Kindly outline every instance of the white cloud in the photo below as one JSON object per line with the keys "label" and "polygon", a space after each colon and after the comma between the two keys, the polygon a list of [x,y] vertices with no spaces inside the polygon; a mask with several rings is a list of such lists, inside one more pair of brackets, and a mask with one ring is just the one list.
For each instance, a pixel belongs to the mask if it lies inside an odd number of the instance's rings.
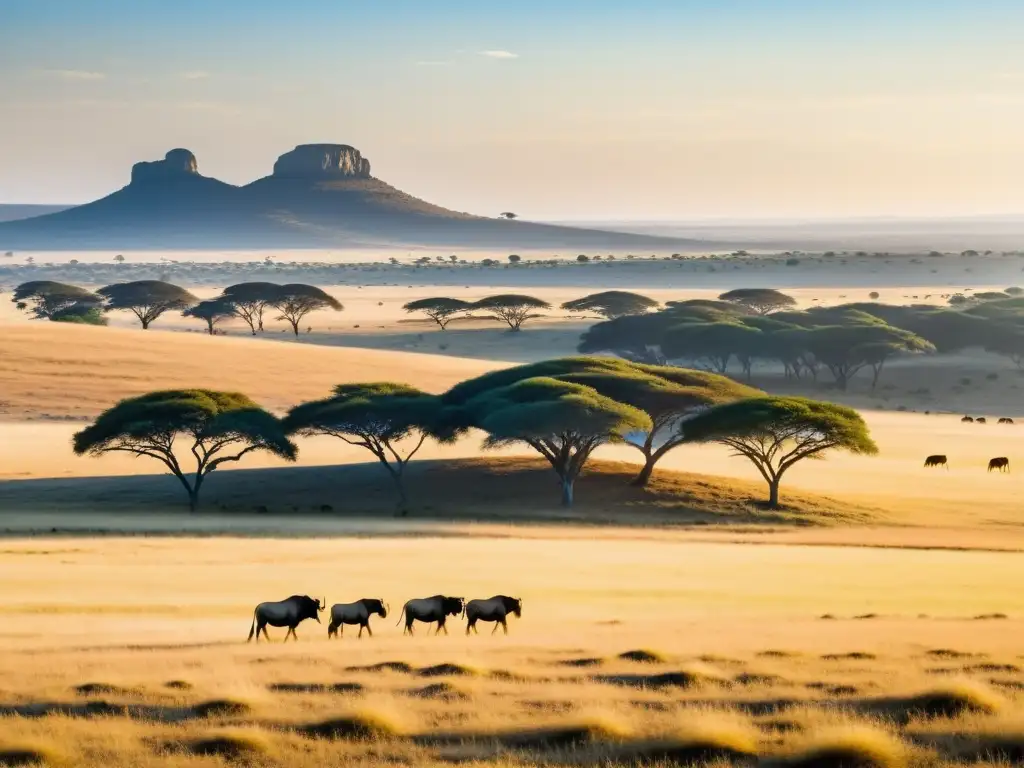
{"label": "white cloud", "polygon": [[56,69],[50,70],[43,70],[42,74],[65,80],[84,81],[91,81],[102,80],[106,78],[106,73],[82,70]]}
{"label": "white cloud", "polygon": [[495,59],[514,59],[519,58],[518,54],[503,50],[486,50],[482,51],[478,51],[479,55]]}
{"label": "white cloud", "polygon": [[181,77],[186,80],[198,80],[207,79],[211,76],[209,72],[198,70],[193,71],[189,71],[181,73]]}

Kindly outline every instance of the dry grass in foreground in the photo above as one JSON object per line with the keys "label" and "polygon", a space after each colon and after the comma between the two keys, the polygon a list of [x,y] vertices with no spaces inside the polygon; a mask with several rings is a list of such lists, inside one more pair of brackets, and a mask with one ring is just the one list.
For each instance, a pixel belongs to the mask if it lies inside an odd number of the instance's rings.
{"label": "dry grass in foreground", "polygon": [[[871,509],[804,492],[783,490],[783,508],[771,511],[763,506],[764,484],[670,471],[657,471],[647,488],[634,488],[629,482],[638,468],[622,462],[592,461],[578,483],[574,509],[561,509],[554,473],[542,459],[504,457],[420,462],[410,465],[408,483],[411,503],[410,518],[469,521],[556,521],[627,525],[675,525],[750,524],[821,525],[877,522],[882,516]],[[273,516],[366,517],[395,516],[395,494],[390,479],[377,464],[218,471],[205,486],[201,512],[237,515],[241,524],[248,515]],[[16,480],[0,483],[0,511],[59,511],[82,513],[181,513],[184,505],[180,488],[169,474],[125,477]]]}
{"label": "dry grass in foreground", "polygon": [[[454,537],[245,538],[39,537],[6,540],[0,553],[0,681],[0,762],[105,768],[245,765],[305,768],[346,765],[611,766],[676,765],[919,768],[1019,761],[1024,737],[1024,652],[1020,640],[1024,556],[1006,553],[685,543],[665,534],[627,536],[608,528],[580,538]],[[255,603],[296,592],[323,595],[330,604],[375,594],[391,603],[389,616],[373,618],[374,637],[328,640],[325,626],[309,620],[298,627],[298,642],[245,642]],[[523,596],[523,614],[510,622],[510,635],[464,635],[464,619],[452,617],[449,635],[433,636],[424,625],[410,638],[395,623],[404,600],[437,592],[479,597],[503,592]]]}
{"label": "dry grass in foreground", "polygon": [[[119,652],[115,663],[94,652],[54,653],[33,660],[47,664],[47,674],[33,676],[10,657],[2,663],[7,697],[0,702],[0,764],[76,765],[85,767],[258,765],[263,766],[382,765],[579,766],[702,765],[807,768],[906,768],[1020,762],[1024,755],[1024,698],[1017,687],[998,690],[980,678],[949,684],[931,679],[928,656],[890,657],[852,666],[837,666],[819,658],[774,659],[769,665],[758,657],[722,659],[715,670],[703,662],[667,653],[657,662],[630,662],[628,651],[611,655],[606,667],[630,684],[608,684],[608,676],[564,666],[565,650],[488,652],[489,660],[503,668],[476,668],[473,676],[451,674],[432,685],[438,695],[423,695],[420,680],[422,648],[407,659],[346,667],[343,656],[322,646],[297,652],[280,647]],[[82,675],[105,669],[120,682],[115,693],[76,693]],[[181,674],[193,681],[188,691],[168,685],[167,674]],[[212,707],[207,697],[226,688],[240,692]],[[921,707],[922,701],[958,700],[958,709]],[[698,665],[707,671],[698,677],[677,672]],[[317,687],[302,684],[313,678],[334,684]],[[834,693],[822,692],[823,679]]]}

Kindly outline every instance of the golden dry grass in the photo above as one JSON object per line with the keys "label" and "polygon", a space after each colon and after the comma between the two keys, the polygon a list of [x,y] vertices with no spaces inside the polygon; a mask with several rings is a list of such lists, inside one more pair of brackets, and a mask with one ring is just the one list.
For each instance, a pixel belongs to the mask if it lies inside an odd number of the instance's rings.
{"label": "golden dry grass", "polygon": [[326,396],[335,384],[370,378],[408,383],[429,391],[442,391],[460,381],[500,366],[496,363],[445,357],[441,366],[435,356],[411,353],[292,344],[240,337],[218,337],[153,330],[90,327],[40,322],[4,326],[0,339],[0,417],[9,420],[32,418],[91,418],[120,399],[158,389],[198,387],[243,391],[266,407],[282,411],[302,401]]}
{"label": "golden dry grass", "polygon": [[[1015,554],[693,543],[655,531],[649,536],[560,536],[556,530],[534,530],[531,536],[314,539],[44,538],[8,541],[0,558],[0,597],[6,608],[0,643],[0,730],[9,749],[31,749],[85,767],[242,764],[287,766],[411,764],[433,766],[454,760],[482,765],[627,765],[677,763],[902,766],[970,759],[1014,759],[1024,723],[1024,676],[1019,631],[1024,557]],[[507,637],[463,636],[461,620],[452,619],[450,636],[403,637],[393,614],[375,623],[374,638],[327,640],[324,626],[305,621],[297,643],[244,643],[254,603],[294,592],[325,593],[330,603],[378,593],[397,606],[407,598],[438,591],[480,596],[498,592],[523,594],[524,612]],[[975,621],[997,605],[1011,617],[1004,621]],[[601,662],[592,668],[565,663],[590,657]],[[841,619],[819,620],[825,604]],[[880,619],[855,620],[871,608]]]}

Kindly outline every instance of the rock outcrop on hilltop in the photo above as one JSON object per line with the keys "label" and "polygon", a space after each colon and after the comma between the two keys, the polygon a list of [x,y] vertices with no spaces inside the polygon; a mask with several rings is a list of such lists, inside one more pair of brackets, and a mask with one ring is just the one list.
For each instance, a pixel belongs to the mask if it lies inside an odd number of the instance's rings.
{"label": "rock outcrop on hilltop", "polygon": [[353,146],[336,144],[303,144],[279,157],[273,168],[273,177],[317,177],[340,178],[370,178],[370,163]]}
{"label": "rock outcrop on hilltop", "polygon": [[187,149],[177,148],[167,152],[163,160],[139,162],[133,165],[131,173],[131,182],[165,181],[188,176],[198,175],[198,164],[195,155]]}

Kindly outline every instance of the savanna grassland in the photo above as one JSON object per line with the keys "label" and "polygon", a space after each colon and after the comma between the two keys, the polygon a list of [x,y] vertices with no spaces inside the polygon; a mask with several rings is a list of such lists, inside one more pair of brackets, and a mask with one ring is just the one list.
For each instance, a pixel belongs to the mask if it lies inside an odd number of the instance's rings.
{"label": "savanna grassland", "polygon": [[[875,392],[862,375],[843,393],[823,382],[790,382],[768,364],[754,367],[754,386],[850,403],[860,408],[881,453],[803,462],[786,477],[782,510],[763,508],[764,484],[752,467],[721,446],[682,446],[664,457],[647,488],[631,487],[640,453],[623,444],[601,446],[580,478],[573,509],[561,508],[554,474],[536,455],[514,445],[482,455],[478,431],[449,446],[427,441],[408,470],[409,516],[397,518],[391,482],[364,450],[327,437],[300,437],[298,466],[259,453],[212,476],[199,513],[186,513],[180,490],[158,464],[123,454],[76,459],[68,445],[73,433],[117,400],[160,388],[213,387],[243,391],[276,415],[351,381],[397,381],[439,394],[458,382],[518,362],[569,355],[595,318],[548,309],[515,334],[471,316],[446,330],[401,310],[405,301],[437,294],[474,301],[511,285],[558,305],[600,287],[631,287],[660,301],[712,297],[745,281],[778,283],[806,307],[865,299],[870,289],[890,303],[931,302],[975,279],[974,289],[1012,286],[1019,262],[1002,257],[982,280],[984,260],[953,257],[889,265],[878,259],[763,267],[753,258],[736,261],[515,269],[374,267],[326,286],[346,310],[315,313],[297,339],[276,324],[257,340],[236,319],[224,322],[224,335],[206,336],[195,322],[169,312],[146,332],[121,313],[105,328],[32,321],[0,299],[0,659],[0,762],[74,766],[229,765],[794,765],[825,768],[1008,764],[1024,760],[1024,554],[1018,473],[986,473],[989,457],[1024,451],[1019,372],[1006,359],[980,350],[893,359]],[[328,604],[378,596],[391,603],[388,618],[372,618],[373,638],[327,640],[326,621],[299,625],[299,643],[245,643],[255,604],[292,594],[326,597]],[[395,623],[404,600],[437,593],[477,598],[503,593],[523,598],[523,616],[510,620],[510,634],[464,636],[464,620],[449,621],[450,635],[403,637]],[[925,470],[921,461],[932,452],[949,454],[949,468]],[[196,273],[196,295],[212,297],[220,287]],[[961,423],[962,413],[989,416],[989,424]]]}
{"label": "savanna grassland", "polygon": [[[163,765],[522,764],[574,765],[777,761],[805,765],[913,765],[1013,761],[1024,745],[1024,664],[1019,643],[1024,558],[1014,553],[727,544],[692,541],[682,534],[572,536],[536,530],[522,537],[463,535],[330,539],[44,538],[6,543],[0,563],[0,594],[4,603],[0,757],[33,756],[52,764],[95,766]],[[327,640],[324,625],[300,624],[298,643],[244,643],[254,602],[291,591],[324,595],[329,603],[373,595],[391,602],[387,619],[373,618],[374,637]],[[510,620],[510,634],[463,636],[463,621],[452,619],[449,636],[435,636],[422,624],[414,637],[404,637],[394,623],[404,599],[435,591],[478,597],[511,590],[523,599],[523,617]]]}

